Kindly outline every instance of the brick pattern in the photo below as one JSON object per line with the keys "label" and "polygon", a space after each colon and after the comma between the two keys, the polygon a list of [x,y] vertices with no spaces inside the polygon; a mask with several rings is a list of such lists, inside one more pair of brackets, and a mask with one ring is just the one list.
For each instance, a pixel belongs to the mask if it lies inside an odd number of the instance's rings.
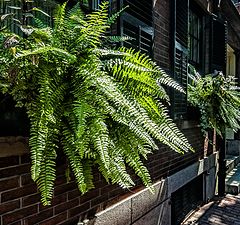
{"label": "brick pattern", "polygon": [[154,58],[156,62],[157,62],[159,66],[167,70],[171,69],[170,68],[170,61],[171,63],[170,56],[170,3],[171,1],[166,0],[162,0],[160,1],[154,0],[153,11],[154,31]]}
{"label": "brick pattern", "polygon": [[[67,183],[64,174],[65,166],[60,162],[57,171],[57,177],[55,187],[54,196],[51,206],[44,207],[40,202],[40,196],[34,183],[31,179],[30,172],[30,160],[29,155],[0,158],[0,225],[11,225],[15,224],[24,225],[39,225],[76,224],[79,219],[92,218],[94,214],[106,208],[143,188],[141,181],[130,168],[129,171],[132,175],[136,183],[136,186],[131,193],[120,188],[119,186],[107,184],[97,170],[97,168],[94,169],[94,175],[95,189],[82,196],[78,190],[74,181]],[[202,149],[203,140],[199,138],[201,135],[199,129],[193,129],[184,130],[196,151],[195,153],[188,153],[183,156],[168,149],[164,146],[160,146],[160,150],[149,156],[149,160],[145,162],[149,170],[154,181],[157,181],[174,173],[196,161],[201,158],[203,153]]]}
{"label": "brick pattern", "polygon": [[239,217],[240,213],[240,195],[235,196],[231,195],[227,195],[226,197],[209,203],[205,205],[198,210],[189,218],[185,221],[184,221],[182,225],[213,225],[240,225]]}

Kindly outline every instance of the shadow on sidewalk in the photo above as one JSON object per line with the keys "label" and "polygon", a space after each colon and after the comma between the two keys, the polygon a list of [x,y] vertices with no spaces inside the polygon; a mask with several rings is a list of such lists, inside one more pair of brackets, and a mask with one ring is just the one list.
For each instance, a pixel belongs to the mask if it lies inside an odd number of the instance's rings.
{"label": "shadow on sidewalk", "polygon": [[240,195],[235,196],[233,195],[226,195],[226,197],[225,198],[217,199],[205,205],[198,210],[194,213],[185,221],[180,225],[240,225]]}

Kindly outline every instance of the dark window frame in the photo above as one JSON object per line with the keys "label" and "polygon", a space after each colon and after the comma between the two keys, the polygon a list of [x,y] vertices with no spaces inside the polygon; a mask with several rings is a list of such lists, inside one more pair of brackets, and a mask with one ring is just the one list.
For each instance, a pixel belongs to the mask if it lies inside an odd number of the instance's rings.
{"label": "dark window frame", "polygon": [[153,26],[148,25],[128,13],[123,13],[125,14],[121,16],[120,30],[120,34],[121,36],[126,35],[128,36],[127,29],[131,27],[134,28],[130,31],[135,31],[134,34],[133,40],[129,40],[123,43],[123,46],[133,47],[137,50],[139,50],[146,54],[150,56],[153,56],[153,45],[154,31]]}
{"label": "dark window frame", "polygon": [[[203,32],[204,28],[204,14],[201,9],[201,7],[193,3],[189,5],[189,25],[188,32],[189,42],[188,46],[189,56],[189,63],[194,66],[197,70],[202,71],[203,71],[204,67],[205,58],[204,56],[205,52],[204,45],[204,36]],[[195,24],[190,24],[193,22]],[[195,21],[192,20],[194,19]]]}
{"label": "dark window frame", "polygon": [[99,4],[101,3],[101,0],[88,0],[90,1],[86,0],[81,0],[80,3],[83,7],[87,9],[87,11],[90,11],[95,10],[99,8]]}
{"label": "dark window frame", "polygon": [[190,9],[189,12],[189,60],[194,63],[197,64],[201,63],[200,62],[200,56],[201,38],[201,31],[202,29],[201,18]]}

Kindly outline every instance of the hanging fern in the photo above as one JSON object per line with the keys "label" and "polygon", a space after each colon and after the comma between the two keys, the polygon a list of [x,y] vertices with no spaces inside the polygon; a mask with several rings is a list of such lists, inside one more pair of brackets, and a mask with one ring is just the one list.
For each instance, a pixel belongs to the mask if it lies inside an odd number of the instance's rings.
{"label": "hanging fern", "polygon": [[225,128],[232,128],[235,132],[240,129],[240,87],[238,87],[237,83],[235,78],[231,76],[226,77],[220,72],[215,75],[210,74],[205,76],[206,77],[201,77],[197,71],[190,65],[188,92],[188,99],[191,104],[199,108],[201,115],[201,125],[203,130],[207,132],[207,129],[216,129],[217,133],[222,136],[225,132]]}
{"label": "hanging fern", "polygon": [[31,171],[33,180],[36,181],[42,196],[42,201],[44,205],[50,204],[53,193],[53,186],[55,178],[56,157],[59,147],[63,149],[70,167],[75,176],[80,191],[84,193],[93,188],[92,166],[97,165],[104,178],[109,182],[118,184],[124,188],[130,188],[135,184],[125,168],[130,165],[146,186],[151,187],[151,180],[148,170],[144,165],[142,159],[147,159],[148,154],[158,149],[155,140],[160,141],[174,150],[181,153],[192,150],[187,140],[168,116],[166,105],[170,100],[162,85],[169,86],[183,92],[182,88],[161,69],[147,56],[131,49],[121,48],[117,50],[107,49],[103,41],[107,39],[106,32],[116,16],[108,17],[108,5],[105,1],[97,11],[85,16],[78,5],[66,12],[66,3],[58,7],[53,28],[46,27],[37,19],[38,28],[31,26],[32,32],[28,37],[24,38],[7,31],[1,36],[2,44],[11,38],[15,40],[14,44],[0,48],[0,70],[1,90],[12,95],[18,105],[26,108],[31,124],[30,139],[29,143],[31,151],[32,167]]}

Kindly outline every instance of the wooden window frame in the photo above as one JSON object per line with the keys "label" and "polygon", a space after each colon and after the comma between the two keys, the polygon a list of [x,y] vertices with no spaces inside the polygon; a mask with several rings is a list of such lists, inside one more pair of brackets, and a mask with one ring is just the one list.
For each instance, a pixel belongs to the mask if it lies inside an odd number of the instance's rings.
{"label": "wooden window frame", "polygon": [[201,19],[198,14],[197,14],[192,10],[190,8],[189,13],[189,59],[192,63],[196,64],[200,64],[201,56],[200,50],[202,41],[201,39],[202,27],[202,23]]}

